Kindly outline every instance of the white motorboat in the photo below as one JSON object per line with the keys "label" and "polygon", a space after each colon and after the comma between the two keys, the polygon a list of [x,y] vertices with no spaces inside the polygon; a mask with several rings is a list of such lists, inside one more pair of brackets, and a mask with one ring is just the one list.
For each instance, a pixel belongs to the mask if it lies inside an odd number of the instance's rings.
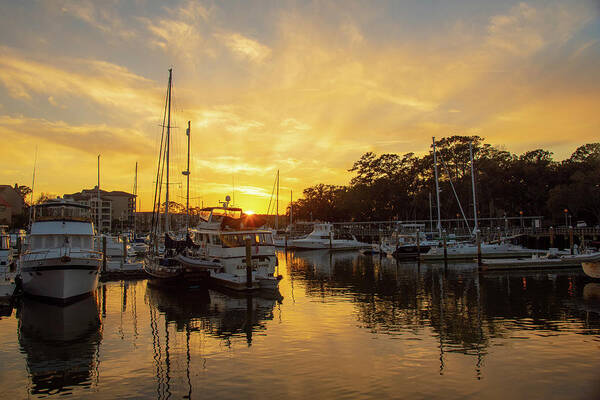
{"label": "white motorboat", "polygon": [[[528,249],[520,246],[507,243],[493,244],[481,244],[481,253],[483,258],[515,258],[530,257],[535,254],[541,255],[545,253],[545,250],[538,250]],[[452,246],[448,246],[446,251],[448,260],[472,260],[478,257],[478,249],[477,245],[470,243],[459,243]],[[427,253],[419,255],[422,261],[437,261],[444,260],[444,248],[440,246],[436,247],[432,247]]]}
{"label": "white motorboat", "polygon": [[[600,252],[583,254],[577,254],[573,255],[567,254],[561,254],[555,251],[542,256],[535,254],[529,258],[493,259],[483,259],[482,262],[481,270],[494,270],[517,269],[557,268],[577,267],[586,263],[590,263],[596,260],[600,260]],[[600,277],[600,271],[598,275]]]}
{"label": "white motorboat", "polygon": [[20,264],[20,272],[24,292],[31,295],[45,297],[65,302],[92,292],[97,288],[101,263],[101,253],[94,250],[93,240],[94,236],[94,230],[89,207],[70,201],[58,198],[44,203],[35,207],[28,248],[21,257]]}
{"label": "white motorboat", "polygon": [[[241,208],[228,207],[228,201],[223,203],[223,207],[210,207],[200,210],[200,222],[197,228],[189,231],[190,238],[192,243],[188,243],[186,250],[177,257],[178,261],[188,268],[195,268],[209,271],[211,282],[236,290],[241,290],[262,288],[267,289],[277,289],[281,277],[274,274],[277,261],[272,231],[256,228],[259,217],[252,215],[244,215]],[[247,284],[246,249],[246,238],[250,239],[252,268],[251,277],[251,284]]]}
{"label": "white motorboat", "polygon": [[292,248],[301,249],[319,249],[342,250],[357,250],[363,248],[371,248],[371,244],[360,242],[352,235],[338,235],[334,233],[333,225],[329,223],[319,223],[314,225],[313,231],[303,238],[290,240]]}

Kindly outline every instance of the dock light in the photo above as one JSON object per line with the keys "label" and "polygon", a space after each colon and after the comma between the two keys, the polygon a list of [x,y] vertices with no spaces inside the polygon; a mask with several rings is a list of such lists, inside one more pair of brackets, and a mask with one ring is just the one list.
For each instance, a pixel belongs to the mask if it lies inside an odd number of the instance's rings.
{"label": "dock light", "polygon": [[568,209],[566,208],[562,211],[564,211],[565,217],[565,226],[568,226]]}

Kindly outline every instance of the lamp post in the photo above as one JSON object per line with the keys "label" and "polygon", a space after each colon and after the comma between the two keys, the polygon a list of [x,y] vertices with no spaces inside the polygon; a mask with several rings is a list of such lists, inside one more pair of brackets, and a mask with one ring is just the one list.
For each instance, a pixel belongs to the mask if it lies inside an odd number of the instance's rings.
{"label": "lamp post", "polygon": [[568,209],[566,208],[562,211],[564,211],[565,219],[565,226],[568,226]]}
{"label": "lamp post", "polygon": [[523,229],[524,224],[523,217],[523,211],[521,211],[523,210],[519,211],[520,217],[520,224]]}

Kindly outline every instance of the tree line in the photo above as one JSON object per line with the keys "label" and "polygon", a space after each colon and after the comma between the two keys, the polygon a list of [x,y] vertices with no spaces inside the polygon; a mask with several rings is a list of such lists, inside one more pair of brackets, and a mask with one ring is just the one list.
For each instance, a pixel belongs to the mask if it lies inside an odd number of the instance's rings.
{"label": "tree line", "polygon": [[[459,199],[467,218],[473,218],[470,153],[468,144],[472,144],[474,162],[477,209],[479,217],[530,216],[544,216],[544,222],[558,225],[563,224],[567,213],[573,222],[583,220],[590,224],[600,224],[600,143],[590,143],[578,147],[569,158],[561,161],[554,160],[552,152],[542,149],[531,150],[519,155],[488,144],[479,136],[457,136],[440,138],[435,142],[440,190],[440,211],[442,219],[452,219],[460,215]],[[430,219],[430,197],[433,207],[434,220],[437,216],[433,152],[432,148],[426,155],[418,156],[413,153],[397,154],[388,153],[378,155],[372,152],[364,153],[348,171],[354,174],[347,186],[320,184],[303,189],[303,197],[293,203],[294,220],[350,221],[425,220]]]}

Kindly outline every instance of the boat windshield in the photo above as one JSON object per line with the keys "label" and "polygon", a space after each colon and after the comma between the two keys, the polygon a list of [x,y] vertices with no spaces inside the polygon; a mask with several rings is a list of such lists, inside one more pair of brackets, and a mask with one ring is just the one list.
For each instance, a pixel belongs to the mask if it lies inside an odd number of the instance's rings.
{"label": "boat windshield", "polygon": [[39,221],[44,220],[49,220],[62,219],[84,221],[90,221],[90,211],[89,207],[73,204],[59,204],[54,205],[44,204],[40,206],[36,207],[35,216],[35,220]]}
{"label": "boat windshield", "polygon": [[245,237],[250,236],[252,245],[273,245],[273,239],[271,233],[250,233],[248,234],[221,234],[221,240],[224,247],[245,247]]}

